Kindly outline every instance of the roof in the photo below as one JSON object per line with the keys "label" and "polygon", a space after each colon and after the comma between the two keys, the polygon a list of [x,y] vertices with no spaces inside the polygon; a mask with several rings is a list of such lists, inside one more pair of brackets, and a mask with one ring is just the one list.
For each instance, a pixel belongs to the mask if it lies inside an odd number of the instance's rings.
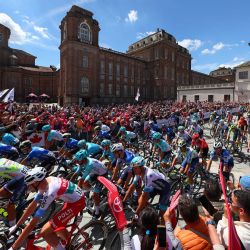
{"label": "roof", "polygon": [[250,65],[250,61],[248,61],[246,62],[241,64],[235,67],[236,68],[245,67],[249,67]]}
{"label": "roof", "polygon": [[29,53],[22,50],[17,49],[13,49],[12,48],[13,52],[21,53],[26,55],[31,56],[36,58],[37,57]]}
{"label": "roof", "polygon": [[18,66],[18,68],[30,71],[37,72],[50,73],[54,72],[50,67],[36,66],[32,67],[26,66]]}

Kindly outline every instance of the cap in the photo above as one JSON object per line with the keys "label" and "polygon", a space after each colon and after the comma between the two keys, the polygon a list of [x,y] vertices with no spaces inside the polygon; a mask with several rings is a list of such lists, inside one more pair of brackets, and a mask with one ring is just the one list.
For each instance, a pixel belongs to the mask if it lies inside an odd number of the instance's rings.
{"label": "cap", "polygon": [[243,189],[248,190],[250,191],[250,176],[242,176],[240,179],[240,184]]}

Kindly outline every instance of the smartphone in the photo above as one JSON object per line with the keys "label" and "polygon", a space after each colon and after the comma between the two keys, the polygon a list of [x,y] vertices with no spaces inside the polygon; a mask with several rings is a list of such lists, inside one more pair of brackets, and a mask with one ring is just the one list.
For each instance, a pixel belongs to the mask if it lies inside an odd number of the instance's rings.
{"label": "smartphone", "polygon": [[165,226],[161,225],[157,225],[157,232],[159,247],[166,247],[166,230]]}
{"label": "smartphone", "polygon": [[201,195],[203,196],[199,197],[199,200],[204,208],[206,209],[211,216],[213,216],[217,211],[212,204],[207,198],[205,195]]}

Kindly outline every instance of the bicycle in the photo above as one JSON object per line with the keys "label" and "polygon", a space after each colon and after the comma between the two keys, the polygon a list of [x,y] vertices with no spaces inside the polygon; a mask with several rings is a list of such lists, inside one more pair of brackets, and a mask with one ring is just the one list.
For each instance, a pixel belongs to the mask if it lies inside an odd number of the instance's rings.
{"label": "bicycle", "polygon": [[[73,218],[73,222],[70,223],[64,227],[60,227],[53,232],[57,232],[67,228],[71,228],[69,234],[66,245],[66,250],[79,250],[100,249],[104,249],[108,232],[106,224],[100,221],[91,221],[82,227],[80,228],[78,225],[79,217],[81,217],[80,213]],[[34,245],[35,242],[42,238],[42,236],[34,232],[30,235],[29,235],[24,245],[26,250],[44,250],[44,248]],[[8,237],[5,235],[0,235],[0,249],[5,250],[9,249],[16,240],[19,234],[15,233],[12,237]],[[46,249],[50,249],[47,246]]]}

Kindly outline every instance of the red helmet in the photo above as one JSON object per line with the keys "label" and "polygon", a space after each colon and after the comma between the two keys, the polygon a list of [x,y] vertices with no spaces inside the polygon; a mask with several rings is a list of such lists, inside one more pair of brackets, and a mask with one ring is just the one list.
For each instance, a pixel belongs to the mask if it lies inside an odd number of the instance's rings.
{"label": "red helmet", "polygon": [[192,137],[193,140],[197,140],[200,136],[198,133],[196,135],[195,133]]}

